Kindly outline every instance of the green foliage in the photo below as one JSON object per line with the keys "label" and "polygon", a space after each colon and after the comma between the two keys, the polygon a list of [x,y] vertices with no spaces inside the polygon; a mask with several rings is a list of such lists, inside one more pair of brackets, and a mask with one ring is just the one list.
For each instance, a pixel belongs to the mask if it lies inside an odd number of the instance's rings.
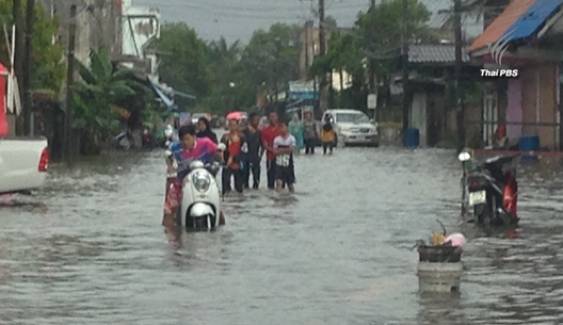
{"label": "green foliage", "polygon": [[195,31],[184,23],[170,23],[162,26],[161,31],[161,38],[156,42],[156,46],[161,56],[161,61],[159,69],[160,75],[164,82],[181,91],[191,93],[200,98],[207,96],[210,91],[210,81],[209,70],[207,64],[207,50],[206,45],[203,41],[199,39]]}
{"label": "green foliage", "polygon": [[119,124],[115,113],[112,109],[115,105],[131,96],[135,96],[145,89],[140,83],[134,79],[132,72],[125,70],[115,70],[112,64],[108,52],[104,49],[99,50],[90,52],[90,66],[88,67],[76,60],[81,80],[74,85],[73,90],[73,106],[75,114],[74,123],[74,127],[85,130],[90,134],[102,138],[111,134]]}
{"label": "green foliage", "polygon": [[243,48],[238,41],[228,46],[226,39],[222,38],[217,41],[210,42],[207,47],[208,59],[207,63],[209,68],[211,86],[209,95],[201,101],[198,110],[218,113],[222,113],[227,110],[232,109],[251,106],[254,101],[255,91],[252,87],[250,80],[241,65],[241,59]]}
{"label": "green foliage", "polygon": [[363,58],[359,40],[356,34],[337,31],[330,36],[327,55],[317,57],[314,62],[309,72],[314,76],[318,76],[324,73],[328,73],[332,71],[337,71],[344,70],[353,75],[358,75],[363,73],[363,66],[362,62]]}
{"label": "green foliage", "polygon": [[195,32],[184,23],[175,23],[162,26],[161,38],[155,45],[161,56],[160,75],[164,82],[181,91],[194,93],[198,98],[190,110],[220,113],[234,109],[247,109],[254,105],[258,88],[264,85],[271,95],[284,90],[288,81],[293,80],[297,75],[299,47],[299,27],[282,24],[275,24],[267,31],[260,30],[255,32],[248,45],[242,46],[238,41],[228,45],[225,38],[206,44],[198,38]]}
{"label": "green foliage", "polygon": [[288,82],[296,78],[298,74],[299,40],[299,27],[282,24],[273,24],[268,31],[259,30],[255,32],[244,52],[243,51],[242,63],[250,78],[255,81],[255,86],[264,85],[269,94],[274,95],[278,92],[284,90]]}
{"label": "green foliage", "polygon": [[364,53],[373,63],[377,74],[385,76],[398,68],[392,62],[397,60],[392,60],[401,47],[403,25],[402,22],[406,22],[407,40],[410,43],[416,43],[432,36],[426,23],[430,18],[430,13],[422,3],[417,0],[408,0],[406,15],[406,20],[403,11],[403,0],[389,0],[376,5],[373,9],[359,15],[355,25],[355,29]]}
{"label": "green foliage", "polygon": [[[58,22],[50,18],[41,6],[37,4],[35,9],[34,32],[32,42],[33,49],[32,54],[33,69],[31,70],[32,76],[32,88],[36,90],[39,89],[47,89],[59,93],[65,76],[64,51],[62,45],[58,43],[53,43],[53,38],[59,27]],[[13,25],[12,6],[12,0],[0,0],[0,18],[5,25],[11,38],[11,33],[10,26]],[[3,30],[0,28],[0,59],[4,65],[9,65],[10,61]],[[22,15],[25,11],[25,4],[22,9]]]}

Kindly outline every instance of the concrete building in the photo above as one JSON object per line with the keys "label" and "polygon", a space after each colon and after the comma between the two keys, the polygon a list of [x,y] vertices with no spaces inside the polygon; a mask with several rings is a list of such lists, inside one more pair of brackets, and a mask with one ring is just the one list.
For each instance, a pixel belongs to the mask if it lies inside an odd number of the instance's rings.
{"label": "concrete building", "polygon": [[483,143],[490,144],[499,125],[506,125],[508,137],[511,145],[516,145],[523,139],[534,137],[538,139],[542,148],[553,149],[561,149],[563,142],[560,131],[562,106],[560,101],[561,85],[560,67],[563,49],[559,42],[563,34],[563,0],[512,0],[494,20],[488,25],[486,29],[471,45],[470,51],[473,58],[482,62],[483,68],[489,70],[506,69],[519,70],[518,78],[485,78],[483,85],[484,98],[481,118]]}
{"label": "concrete building", "polygon": [[122,37],[122,54],[120,61],[130,68],[142,71],[152,77],[158,79],[158,57],[156,53],[148,47],[152,42],[160,37],[160,25],[161,19],[159,10],[155,8],[136,6],[135,7],[132,0],[123,0]]}
{"label": "concrete building", "polygon": [[121,0],[42,0],[41,3],[49,14],[58,19],[60,26],[59,32],[56,36],[61,43],[66,47],[68,43],[68,38],[70,18],[70,10],[72,5],[77,5],[76,27],[76,43],[75,54],[76,58],[82,62],[87,63],[91,49],[104,48],[108,49],[113,59],[117,58],[121,53],[122,46],[121,27],[122,4]]}

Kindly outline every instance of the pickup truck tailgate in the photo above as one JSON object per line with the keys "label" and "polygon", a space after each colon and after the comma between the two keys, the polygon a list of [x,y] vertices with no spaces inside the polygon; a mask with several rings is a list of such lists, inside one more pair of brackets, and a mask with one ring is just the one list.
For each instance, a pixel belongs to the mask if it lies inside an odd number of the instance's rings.
{"label": "pickup truck tailgate", "polygon": [[13,139],[0,139],[0,193],[14,192],[34,189],[40,187],[44,184],[46,173],[39,171],[39,165],[43,150],[47,148],[47,139],[37,139],[15,138]]}

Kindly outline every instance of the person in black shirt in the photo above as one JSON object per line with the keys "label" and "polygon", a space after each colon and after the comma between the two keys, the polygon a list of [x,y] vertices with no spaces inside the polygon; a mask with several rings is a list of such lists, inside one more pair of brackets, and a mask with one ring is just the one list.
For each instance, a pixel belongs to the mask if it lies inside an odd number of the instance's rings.
{"label": "person in black shirt", "polygon": [[201,117],[198,121],[197,126],[198,132],[196,136],[198,137],[196,138],[202,138],[206,137],[213,141],[216,145],[218,142],[216,134],[211,130],[209,121],[205,117]]}
{"label": "person in black shirt", "polygon": [[259,189],[261,166],[260,166],[263,153],[260,132],[258,128],[260,121],[260,116],[256,113],[250,113],[248,124],[244,131],[245,144],[242,151],[245,162],[243,172],[244,187],[249,189],[250,181],[249,183],[250,173],[252,173],[253,179],[253,189]]}

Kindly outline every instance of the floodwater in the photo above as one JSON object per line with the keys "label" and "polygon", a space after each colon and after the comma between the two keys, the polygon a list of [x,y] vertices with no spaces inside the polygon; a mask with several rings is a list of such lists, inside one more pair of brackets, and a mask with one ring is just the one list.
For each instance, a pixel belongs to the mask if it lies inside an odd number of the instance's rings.
{"label": "floodwater", "polygon": [[[334,156],[298,157],[297,162],[297,193],[293,195],[273,193],[263,190],[226,198],[227,225],[212,233],[181,233],[178,237],[165,235],[161,225],[165,173],[161,153],[120,154],[112,158],[81,162],[72,171],[60,166],[53,167],[47,186],[33,198],[21,198],[21,206],[0,208],[0,324],[7,324],[435,324],[563,324],[563,169],[560,161],[543,161],[522,166],[520,176],[520,228],[515,231],[500,231],[490,234],[478,232],[473,224],[464,224],[459,215],[459,165],[452,151],[350,148],[338,150]],[[417,239],[427,239],[433,230],[441,229],[436,219],[443,221],[450,232],[461,230],[470,238],[464,256],[465,270],[460,294],[420,296],[417,292],[417,252],[411,249]]]}

